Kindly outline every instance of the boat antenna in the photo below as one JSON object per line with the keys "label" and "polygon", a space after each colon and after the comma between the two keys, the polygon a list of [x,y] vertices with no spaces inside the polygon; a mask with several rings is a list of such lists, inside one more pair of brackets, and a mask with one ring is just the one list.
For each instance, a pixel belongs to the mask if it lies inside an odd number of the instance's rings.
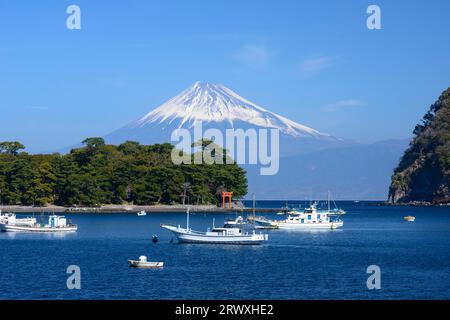
{"label": "boat antenna", "polygon": [[331,195],[331,191],[330,193],[330,197],[332,202],[333,202],[334,208],[338,209],[338,207],[334,199]]}

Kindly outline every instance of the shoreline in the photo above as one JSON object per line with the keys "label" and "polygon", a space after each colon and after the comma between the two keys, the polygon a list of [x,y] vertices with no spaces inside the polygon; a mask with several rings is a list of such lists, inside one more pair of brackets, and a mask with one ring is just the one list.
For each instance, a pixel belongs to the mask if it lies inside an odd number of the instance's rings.
{"label": "shoreline", "polygon": [[[0,207],[1,212],[28,213],[53,213],[57,214],[72,213],[124,213],[135,214],[141,211],[145,211],[148,213],[185,213],[189,209],[191,213],[226,213],[252,212],[253,208],[249,207],[239,206],[228,208],[217,207],[216,205],[144,205],[106,205],[99,207],[67,207],[50,205],[52,206],[39,207],[14,205],[5,205]],[[402,206],[425,207],[449,207],[450,203],[444,204],[433,204],[420,202],[406,203],[399,203],[377,202],[370,205],[377,206]],[[287,212],[286,208],[255,208],[256,212],[262,213]]]}
{"label": "shoreline", "polygon": [[[141,211],[145,211],[148,213],[185,213],[189,209],[191,213],[225,213],[248,212],[252,212],[253,208],[243,207],[222,208],[214,205],[151,205],[147,206],[127,205],[106,205],[99,207],[73,207],[51,206],[40,207],[26,206],[0,206],[0,210],[3,212],[26,213],[54,213],[58,214],[63,213],[124,213],[135,214]],[[278,212],[284,210],[280,208],[255,208],[255,211],[260,212]]]}

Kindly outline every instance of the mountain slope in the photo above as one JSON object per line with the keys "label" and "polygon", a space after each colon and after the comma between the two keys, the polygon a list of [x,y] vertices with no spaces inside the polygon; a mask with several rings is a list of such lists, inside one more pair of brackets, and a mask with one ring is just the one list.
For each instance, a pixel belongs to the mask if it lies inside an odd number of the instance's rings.
{"label": "mountain slope", "polygon": [[421,124],[417,125],[414,131],[415,136],[409,147],[405,152],[394,172],[389,190],[389,201],[393,203],[409,202],[414,201],[424,201],[434,203],[446,203],[450,202],[450,88],[448,88],[431,107],[424,117]]}
{"label": "mountain slope", "polygon": [[106,142],[119,144],[127,140],[132,140],[147,144],[170,142],[170,136],[175,129],[184,128],[192,131],[195,123],[202,121],[203,131],[212,128],[224,131],[229,128],[253,129],[266,128],[278,128],[280,132],[280,170],[275,176],[260,176],[260,165],[242,165],[246,169],[249,182],[249,194],[255,192],[259,198],[270,199],[302,199],[309,198],[312,192],[314,196],[320,196],[330,189],[336,199],[385,199],[391,173],[406,146],[408,141],[391,141],[367,145],[339,139],[271,112],[249,101],[222,85],[197,82],[178,95],[142,117],[105,137]]}
{"label": "mountain slope", "polygon": [[107,142],[117,144],[128,140],[132,140],[147,144],[168,142],[173,131],[180,128],[192,130],[195,124],[201,122],[204,131],[211,128],[218,129],[224,133],[226,129],[239,128],[246,130],[250,128],[277,128],[280,132],[280,146],[281,154],[298,154],[347,143],[341,140],[304,125],[300,124],[263,108],[239,95],[221,84],[214,84],[197,82],[168,101],[137,120],[114,132],[104,137]]}
{"label": "mountain slope", "polygon": [[235,121],[242,121],[256,126],[263,127],[277,128],[282,132],[294,136],[328,136],[318,131],[290,120],[274,113],[270,112],[259,106],[243,98],[231,90],[220,84],[214,84],[197,82],[179,95],[171,99],[132,124],[135,128],[153,124],[166,122],[171,123],[176,122],[179,128],[184,127],[192,127],[196,121],[213,122],[217,123],[227,121],[232,128]]}

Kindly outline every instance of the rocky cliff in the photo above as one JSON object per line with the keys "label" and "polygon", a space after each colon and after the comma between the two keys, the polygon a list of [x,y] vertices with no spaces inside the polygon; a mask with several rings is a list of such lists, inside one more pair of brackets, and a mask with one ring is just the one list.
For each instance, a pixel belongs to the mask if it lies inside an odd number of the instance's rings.
{"label": "rocky cliff", "polygon": [[389,201],[392,203],[402,203],[419,201],[436,204],[450,202],[450,88],[448,88],[430,108],[423,118],[421,123],[416,126],[414,130],[414,137],[401,159],[398,167],[394,170],[389,191]]}

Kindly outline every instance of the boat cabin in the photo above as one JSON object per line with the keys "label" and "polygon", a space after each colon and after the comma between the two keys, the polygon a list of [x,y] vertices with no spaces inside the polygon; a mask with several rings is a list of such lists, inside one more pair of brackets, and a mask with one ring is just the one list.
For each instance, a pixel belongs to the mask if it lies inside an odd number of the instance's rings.
{"label": "boat cabin", "polygon": [[299,215],[292,216],[288,216],[287,221],[285,222],[304,223],[328,223],[330,222],[330,218],[327,214],[316,212],[312,213],[308,213],[306,212]]}
{"label": "boat cabin", "polygon": [[214,228],[210,231],[208,231],[207,230],[206,235],[223,236],[238,236],[242,235],[242,233],[241,229],[237,228]]}
{"label": "boat cabin", "polygon": [[62,216],[53,215],[49,216],[49,225],[51,228],[66,227],[67,225],[67,219],[63,216]]}
{"label": "boat cabin", "polygon": [[16,222],[16,215],[13,213],[1,213],[0,211],[0,223],[8,223],[12,224]]}

